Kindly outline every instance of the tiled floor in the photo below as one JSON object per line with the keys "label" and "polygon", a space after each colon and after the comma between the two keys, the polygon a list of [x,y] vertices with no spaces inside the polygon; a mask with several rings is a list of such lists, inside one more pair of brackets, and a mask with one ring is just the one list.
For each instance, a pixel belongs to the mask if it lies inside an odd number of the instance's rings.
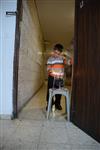
{"label": "tiled floor", "polygon": [[63,109],[61,112],[57,111],[53,113],[51,113],[50,120],[46,120],[46,114],[45,107],[46,103],[45,100],[46,86],[44,86],[25,107],[20,114],[18,119],[12,121],[8,120],[0,120],[0,150],[100,150],[100,144],[98,143],[93,139],[78,128],[71,123],[66,122],[66,117],[64,107],[64,100],[62,97],[62,103]]}

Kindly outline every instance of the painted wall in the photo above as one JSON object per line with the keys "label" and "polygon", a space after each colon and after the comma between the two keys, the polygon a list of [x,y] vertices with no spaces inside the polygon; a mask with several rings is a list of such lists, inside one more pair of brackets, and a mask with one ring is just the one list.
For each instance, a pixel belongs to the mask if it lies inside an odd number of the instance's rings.
{"label": "painted wall", "polygon": [[19,69],[18,88],[18,109],[20,109],[34,94],[40,88],[43,83],[44,79],[44,69],[43,60],[43,56],[42,54],[44,49],[43,44],[42,32],[41,31],[38,17],[37,12],[35,5],[34,0],[30,0],[30,1],[23,0],[23,9],[22,20],[20,24],[21,26],[21,33],[20,42],[19,61]]}
{"label": "painted wall", "polygon": [[15,32],[16,21],[16,17],[14,16],[6,16],[6,11],[16,11],[17,1],[18,0],[0,0],[0,116],[7,116],[5,115],[11,116],[12,114],[12,97],[13,79],[13,66],[14,50]]}

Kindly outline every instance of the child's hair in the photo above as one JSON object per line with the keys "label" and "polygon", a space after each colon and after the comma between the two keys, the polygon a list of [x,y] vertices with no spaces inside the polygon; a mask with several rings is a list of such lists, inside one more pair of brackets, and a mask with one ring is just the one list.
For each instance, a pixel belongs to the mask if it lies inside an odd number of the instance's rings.
{"label": "child's hair", "polygon": [[62,52],[64,47],[63,46],[62,44],[57,44],[55,45],[54,46],[54,50],[58,50],[58,51]]}

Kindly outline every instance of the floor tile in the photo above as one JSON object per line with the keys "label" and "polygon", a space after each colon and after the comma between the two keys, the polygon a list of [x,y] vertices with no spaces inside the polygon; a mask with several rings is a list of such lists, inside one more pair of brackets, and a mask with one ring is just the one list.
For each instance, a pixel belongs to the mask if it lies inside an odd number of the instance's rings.
{"label": "floor tile", "polygon": [[100,150],[100,146],[98,145],[89,145],[85,146],[84,144],[84,146],[76,145],[75,147],[75,145],[70,148],[73,150]]}
{"label": "floor tile", "polygon": [[47,143],[69,143],[69,142],[66,129],[65,128],[51,127],[53,128],[47,127],[43,127],[41,132],[40,141],[40,142]]}
{"label": "floor tile", "polygon": [[96,145],[99,143],[97,142],[92,138],[84,132],[77,127],[71,123],[70,123],[67,125],[66,123],[67,127],[68,135],[70,140],[70,144],[75,145],[92,145],[90,146],[95,145]]}
{"label": "floor tile", "polygon": [[33,109],[29,110],[23,110],[23,113],[22,111],[19,117],[19,119],[26,119],[30,120],[28,119],[33,120],[45,120],[46,118],[42,109]]}
{"label": "floor tile", "polygon": [[15,133],[15,135],[14,135],[16,139],[20,139],[18,140],[25,142],[23,141],[30,142],[36,142],[36,144],[39,140],[40,135],[41,127],[36,127],[32,126],[34,127],[31,126],[31,128],[27,126],[22,125],[24,126],[19,127]]}
{"label": "floor tile", "polygon": [[56,128],[54,127],[59,128],[66,128],[66,122],[59,122],[52,120],[47,120],[43,122],[43,126],[46,128]]}
{"label": "floor tile", "polygon": [[27,119],[28,120],[24,119],[21,119],[20,122],[19,126],[24,126],[28,128],[35,127],[42,127],[43,125],[43,121],[39,120],[41,121],[37,120],[33,120]]}
{"label": "floor tile", "polygon": [[3,148],[3,150],[37,150],[37,144],[32,142],[26,142],[28,143],[24,142],[23,142],[19,140],[15,140],[11,139],[13,140],[8,140]]}
{"label": "floor tile", "polygon": [[71,147],[69,145],[65,144],[39,144],[38,149],[39,150],[71,150]]}

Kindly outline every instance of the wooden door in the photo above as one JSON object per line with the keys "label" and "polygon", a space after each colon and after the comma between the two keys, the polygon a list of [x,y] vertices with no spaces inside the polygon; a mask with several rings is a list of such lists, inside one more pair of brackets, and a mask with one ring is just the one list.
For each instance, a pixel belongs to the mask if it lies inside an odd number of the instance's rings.
{"label": "wooden door", "polygon": [[100,142],[100,1],[98,0],[76,0],[75,13],[75,46],[74,59],[73,80],[72,94],[71,117],[73,123]]}

